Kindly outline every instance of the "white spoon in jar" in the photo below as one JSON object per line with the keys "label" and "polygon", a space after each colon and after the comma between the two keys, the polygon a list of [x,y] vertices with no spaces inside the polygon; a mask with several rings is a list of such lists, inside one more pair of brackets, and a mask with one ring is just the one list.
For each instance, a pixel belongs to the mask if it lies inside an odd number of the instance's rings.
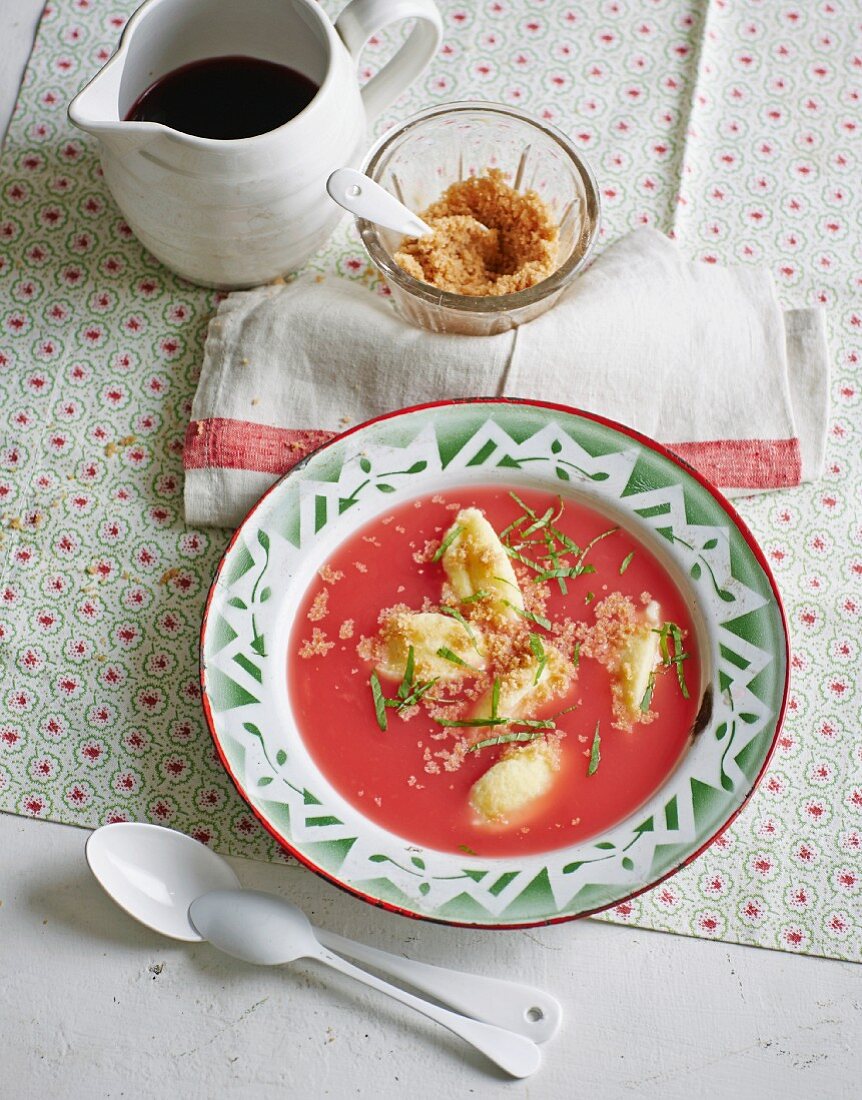
{"label": "white spoon in jar", "polygon": [[365,219],[409,237],[422,237],[433,233],[433,229],[388,191],[362,172],[349,168],[342,168],[335,171],[328,177],[326,187],[329,196],[340,206],[357,217]]}
{"label": "white spoon in jar", "polygon": [[[109,895],[124,910],[147,927],[172,938],[193,942],[207,939],[189,918],[189,910],[195,900],[212,891],[241,891],[241,885],[232,868],[222,857],[193,839],[172,829],[141,823],[119,823],[98,828],[87,840],[86,857],[92,872]],[[318,945],[368,965],[479,1021],[540,1043],[551,1039],[559,1028],[563,1011],[556,999],[544,991],[515,982],[453,970],[397,956],[319,928],[311,929]],[[280,950],[251,919],[243,927],[245,950]],[[287,901],[273,896],[272,902],[295,911],[304,922],[305,916]]]}

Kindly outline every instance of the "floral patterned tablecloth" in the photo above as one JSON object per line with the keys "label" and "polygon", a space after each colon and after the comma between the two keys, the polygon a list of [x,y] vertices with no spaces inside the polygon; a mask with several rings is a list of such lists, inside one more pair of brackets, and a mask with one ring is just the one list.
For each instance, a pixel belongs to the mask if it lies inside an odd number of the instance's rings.
{"label": "floral patterned tablecloth", "polygon": [[[826,473],[821,484],[742,501],[739,509],[763,545],[778,579],[793,632],[793,681],[787,720],[769,773],[740,819],[694,865],[654,890],[609,912],[607,919],[681,933],[858,960],[862,954],[862,755],[860,661],[862,634],[862,476],[860,370],[862,240],[862,10],[857,0],[792,3],[609,0],[585,6],[550,0],[443,1],[444,43],[429,72],[380,121],[380,128],[428,103],[475,97],[519,105],[563,127],[591,161],[601,184],[605,241],[645,223],[673,234],[688,253],[709,262],[768,265],[786,305],[826,304],[834,356],[830,440]],[[239,799],[215,757],[201,714],[197,673],[197,628],[207,587],[229,532],[189,530],[182,520],[182,442],[214,295],[173,277],[141,249],[106,191],[93,143],[69,126],[64,108],[75,91],[107,58],[134,3],[61,0],[47,7],[5,147],[0,176],[0,615],[0,809],[87,826],[132,818],[171,824],[226,852],[266,859],[285,859]],[[372,283],[356,235],[346,220],[310,268]],[[371,42],[362,61],[372,71],[390,44]]]}

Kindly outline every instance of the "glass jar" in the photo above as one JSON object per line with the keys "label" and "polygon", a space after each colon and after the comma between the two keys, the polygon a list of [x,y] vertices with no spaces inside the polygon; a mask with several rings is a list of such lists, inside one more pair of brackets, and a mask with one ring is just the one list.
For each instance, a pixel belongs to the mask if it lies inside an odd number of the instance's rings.
{"label": "glass jar", "polygon": [[386,133],[369,151],[362,169],[417,214],[440,196],[451,183],[498,168],[503,172],[507,183],[519,191],[536,190],[559,225],[558,265],[551,275],[529,288],[499,296],[464,295],[446,291],[412,277],[392,259],[403,239],[400,234],[358,217],[357,227],[369,257],[387,281],[396,310],[409,322],[431,331],[472,335],[493,335],[526,323],[550,308],[584,267],[598,235],[601,209],[597,184],[590,168],[559,129],[506,105],[478,102],[454,102],[422,111]]}

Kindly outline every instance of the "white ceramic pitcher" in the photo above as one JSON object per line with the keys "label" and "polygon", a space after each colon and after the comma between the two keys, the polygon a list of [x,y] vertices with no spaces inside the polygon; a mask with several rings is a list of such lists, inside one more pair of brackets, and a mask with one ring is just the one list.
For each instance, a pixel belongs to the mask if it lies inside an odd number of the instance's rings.
{"label": "white ceramic pitcher", "polygon": [[[130,18],[116,53],[69,105],[71,122],[98,137],[105,178],[121,211],[143,244],[167,266],[193,282],[228,288],[255,285],[297,268],[323,243],[342,214],[325,193],[326,178],[337,166],[357,164],[365,146],[366,125],[424,70],[439,45],[442,21],[432,0],[351,0],[333,25],[314,0],[147,0]],[[160,123],[123,121],[142,91],[170,71],[197,60],[239,54],[286,65],[320,86],[310,105],[280,127],[261,135],[235,140],[217,140],[180,133]],[[369,36],[405,18],[416,20],[410,36],[387,65],[360,90],[357,79],[358,56]]]}

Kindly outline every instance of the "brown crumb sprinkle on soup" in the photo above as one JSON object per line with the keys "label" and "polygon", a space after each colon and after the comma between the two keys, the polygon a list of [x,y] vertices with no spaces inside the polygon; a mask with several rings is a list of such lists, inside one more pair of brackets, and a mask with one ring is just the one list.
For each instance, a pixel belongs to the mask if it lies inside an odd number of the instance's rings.
{"label": "brown crumb sprinkle on soup", "polygon": [[363,814],[415,844],[491,856],[544,851],[595,837],[641,805],[672,771],[687,746],[699,704],[701,676],[693,621],[684,596],[647,545],[585,503],[538,489],[480,485],[403,502],[350,534],[333,552],[297,607],[286,669],[291,706],[305,747],[334,788]]}

